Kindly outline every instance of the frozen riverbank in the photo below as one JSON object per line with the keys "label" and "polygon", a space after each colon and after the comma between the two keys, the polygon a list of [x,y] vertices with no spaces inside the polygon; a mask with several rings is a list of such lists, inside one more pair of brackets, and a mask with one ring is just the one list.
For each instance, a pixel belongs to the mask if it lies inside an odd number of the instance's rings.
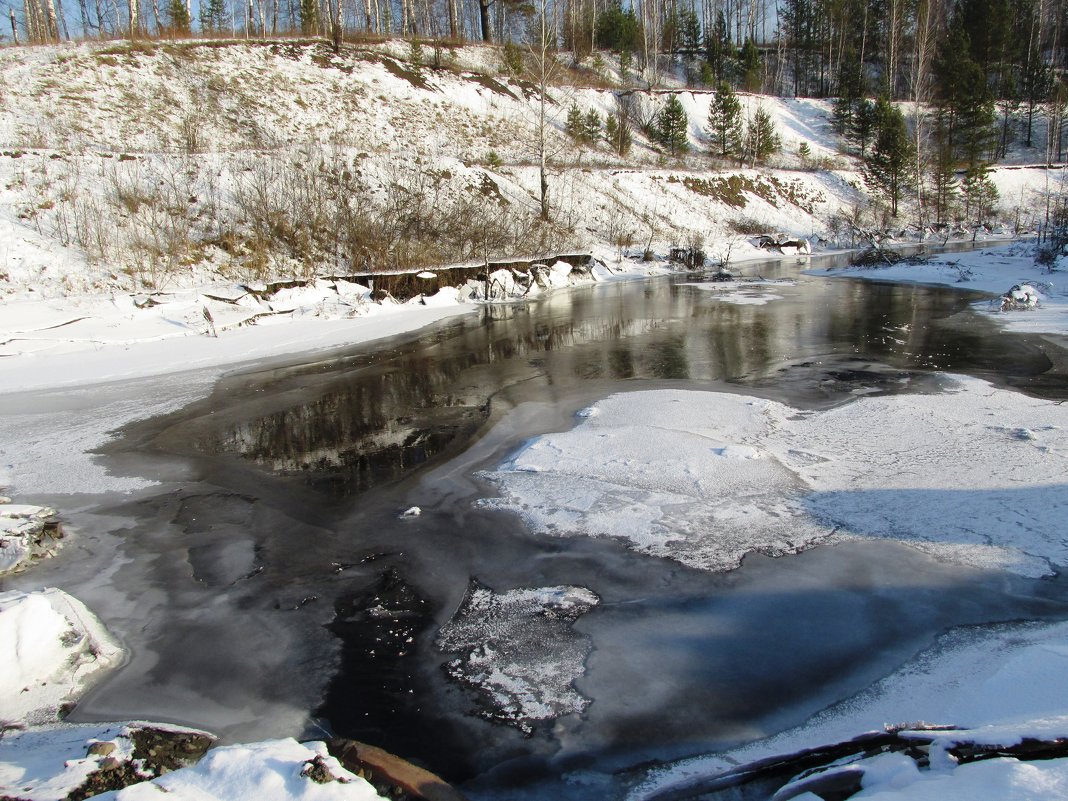
{"label": "frozen riverbank", "polygon": [[[1037,263],[1035,256],[1036,244],[1032,241],[1022,241],[978,250],[935,255],[925,259],[907,259],[896,263],[813,269],[807,274],[834,277],[852,277],[875,281],[943,285],[961,289],[985,292],[995,296],[991,301],[975,303],[975,310],[993,317],[1008,331],[1068,336],[1068,256],[1058,259],[1050,266]],[[1001,296],[1020,285],[1032,286],[1038,293],[1037,304],[1015,310],[1002,310]]]}

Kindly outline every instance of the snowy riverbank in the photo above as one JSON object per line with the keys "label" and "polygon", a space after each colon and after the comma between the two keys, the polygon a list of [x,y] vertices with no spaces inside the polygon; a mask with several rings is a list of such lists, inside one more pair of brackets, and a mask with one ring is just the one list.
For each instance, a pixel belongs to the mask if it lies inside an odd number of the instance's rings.
{"label": "snowy riverbank", "polygon": [[[1006,330],[1023,333],[1068,334],[1068,257],[1060,257],[1052,268],[1036,263],[1034,241],[1025,240],[971,251],[938,254],[922,259],[907,259],[893,264],[810,270],[807,274],[834,277],[853,277],[877,281],[944,285],[966,290],[986,292],[994,296],[991,301],[975,303],[976,311],[992,316]],[[1002,311],[1001,297],[1020,285],[1027,285],[1037,290],[1038,304],[1022,309]]]}

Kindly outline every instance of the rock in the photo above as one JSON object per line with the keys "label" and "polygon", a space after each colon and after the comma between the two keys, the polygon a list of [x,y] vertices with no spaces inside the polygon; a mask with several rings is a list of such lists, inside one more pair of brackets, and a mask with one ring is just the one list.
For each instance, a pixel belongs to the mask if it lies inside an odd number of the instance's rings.
{"label": "rock", "polygon": [[381,749],[355,741],[341,738],[327,742],[329,752],[348,770],[367,779],[383,797],[399,799],[410,799],[414,801],[466,801],[464,796],[439,777]]}
{"label": "rock", "polygon": [[1000,311],[1032,310],[1038,306],[1040,296],[1038,290],[1030,284],[1017,284],[1001,297]]}
{"label": "rock", "polygon": [[116,749],[116,743],[109,741],[98,741],[90,744],[87,750],[87,756],[110,756]]}
{"label": "rock", "polygon": [[339,780],[333,773],[322,756],[317,756],[312,759],[307,761],[301,771],[301,775],[318,784],[325,784]]}

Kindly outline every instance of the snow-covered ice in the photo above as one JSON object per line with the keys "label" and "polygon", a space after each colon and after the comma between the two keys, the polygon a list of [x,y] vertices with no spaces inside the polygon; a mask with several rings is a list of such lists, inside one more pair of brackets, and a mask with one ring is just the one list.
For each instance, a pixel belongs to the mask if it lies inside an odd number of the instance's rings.
{"label": "snow-covered ice", "polygon": [[519,514],[538,533],[556,536],[616,537],[640,552],[708,570],[730,570],[750,551],[774,555],[796,552],[833,537],[894,539],[948,561],[1032,576],[1047,575],[1068,561],[1063,532],[1068,506],[1063,480],[1068,473],[1068,418],[1062,405],[994,387],[978,379],[957,377],[947,393],[864,397],[827,411],[803,411],[772,401],[733,394],[666,390],[613,395],[585,412],[573,430],[536,437],[486,476],[501,488],[501,496],[483,503]]}
{"label": "snow-covered ice", "polygon": [[591,647],[589,638],[574,631],[570,624],[599,603],[599,598],[586,588],[566,586],[519,589],[497,593],[473,581],[459,610],[440,630],[437,645],[443,652],[460,654],[445,666],[450,677],[476,691],[482,714],[490,719],[510,723],[528,734],[535,723],[582,711],[590,703],[572,685],[583,674],[585,661]]}

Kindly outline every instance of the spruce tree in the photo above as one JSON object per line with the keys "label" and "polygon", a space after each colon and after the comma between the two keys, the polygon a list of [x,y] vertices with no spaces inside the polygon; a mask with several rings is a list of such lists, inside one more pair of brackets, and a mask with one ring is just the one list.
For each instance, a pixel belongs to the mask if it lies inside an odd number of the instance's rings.
{"label": "spruce tree", "polygon": [[170,26],[173,33],[189,33],[191,20],[190,21],[189,12],[184,0],[169,0],[167,10],[170,21]]}
{"label": "spruce tree", "polygon": [[741,104],[737,96],[726,81],[722,81],[712,96],[707,119],[707,132],[713,143],[713,154],[725,157],[731,157],[740,155],[742,140],[742,127]]}
{"label": "spruce tree", "polygon": [[602,125],[600,116],[595,109],[590,109],[583,119],[582,136],[584,142],[591,145],[596,145],[600,140],[602,136]]}
{"label": "spruce tree", "polygon": [[226,30],[229,26],[229,15],[226,0],[203,0],[200,7],[200,25],[202,31],[217,33]]}
{"label": "spruce tree", "polygon": [[770,115],[763,107],[759,107],[750,121],[746,133],[746,153],[754,164],[762,164],[773,154],[779,151],[781,147],[781,141]]}
{"label": "spruce tree", "polygon": [[890,104],[886,97],[881,97],[875,107],[873,117],[875,121],[874,139],[871,151],[865,159],[865,178],[871,189],[884,191],[891,201],[891,214],[896,217],[902,192],[909,183],[909,172],[914,154],[914,146],[901,111]]}
{"label": "spruce tree", "polygon": [[565,130],[572,140],[576,143],[582,142],[583,137],[584,121],[583,116],[577,104],[573,102],[569,109],[565,125]]}
{"label": "spruce tree", "polygon": [[688,134],[689,122],[684,108],[676,95],[672,94],[655,118],[652,128],[653,139],[662,146],[673,156],[685,152],[688,148]]}

